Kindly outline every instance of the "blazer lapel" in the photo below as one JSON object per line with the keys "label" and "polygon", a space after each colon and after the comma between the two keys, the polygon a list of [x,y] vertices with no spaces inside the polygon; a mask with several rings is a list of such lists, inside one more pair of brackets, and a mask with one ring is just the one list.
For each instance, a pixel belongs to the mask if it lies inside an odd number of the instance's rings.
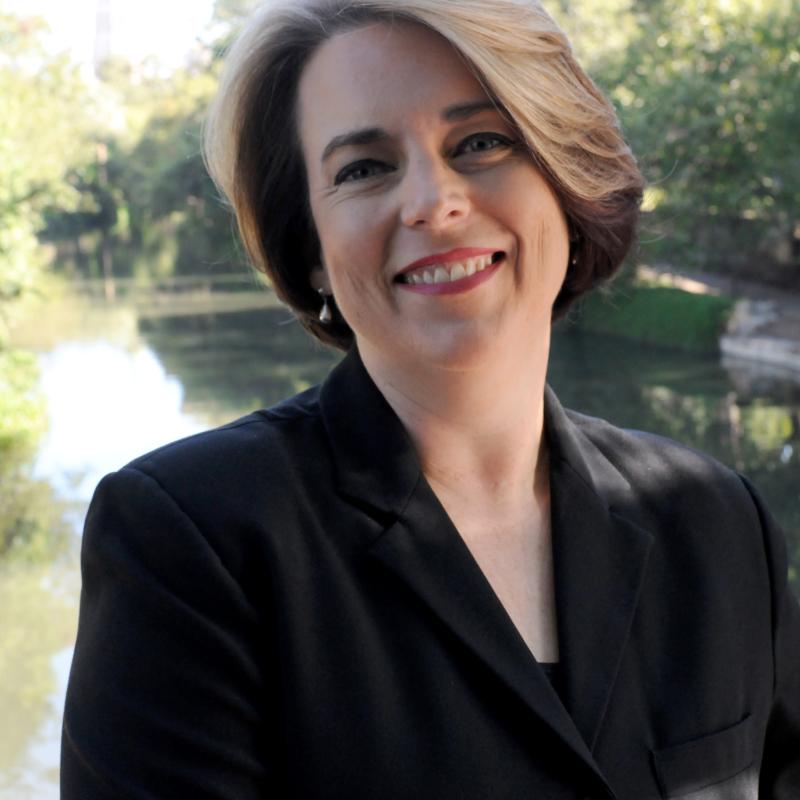
{"label": "blazer lapel", "polygon": [[589,748],[593,750],[615,682],[623,651],[629,636],[653,538],[651,534],[636,524],[635,499],[627,482],[568,417],[549,388],[546,406],[546,424],[550,450],[552,519],[557,618],[560,652],[566,671],[564,699],[572,718]]}
{"label": "blazer lapel", "polygon": [[385,531],[370,548],[371,554],[419,597],[447,628],[511,690],[525,706],[551,727],[558,737],[599,775],[586,745],[544,673],[538,665],[467,547],[425,480],[422,476],[400,518]]}

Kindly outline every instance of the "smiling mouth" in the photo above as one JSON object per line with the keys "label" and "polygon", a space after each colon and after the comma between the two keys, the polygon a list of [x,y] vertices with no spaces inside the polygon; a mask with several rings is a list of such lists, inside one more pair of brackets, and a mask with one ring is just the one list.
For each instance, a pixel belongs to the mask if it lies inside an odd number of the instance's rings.
{"label": "smiling mouth", "polygon": [[489,255],[481,256],[439,264],[432,264],[402,273],[395,278],[396,282],[404,284],[433,284],[452,283],[481,272],[504,257],[502,250]]}

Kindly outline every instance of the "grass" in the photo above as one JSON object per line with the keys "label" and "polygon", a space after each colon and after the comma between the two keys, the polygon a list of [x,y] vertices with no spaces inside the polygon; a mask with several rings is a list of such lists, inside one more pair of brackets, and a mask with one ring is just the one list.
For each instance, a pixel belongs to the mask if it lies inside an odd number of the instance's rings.
{"label": "grass", "polygon": [[570,314],[567,324],[587,332],[623,337],[655,345],[698,352],[712,353],[719,351],[719,341],[735,303],[730,298],[688,292],[675,288],[642,284],[625,284],[604,292],[596,292],[583,299],[577,309]]}

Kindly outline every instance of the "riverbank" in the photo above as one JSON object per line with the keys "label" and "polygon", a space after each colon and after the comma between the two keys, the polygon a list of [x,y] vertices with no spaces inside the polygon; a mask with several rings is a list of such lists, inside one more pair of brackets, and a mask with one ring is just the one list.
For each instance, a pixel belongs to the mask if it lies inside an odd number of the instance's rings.
{"label": "riverbank", "polygon": [[710,274],[683,275],[663,270],[646,269],[644,274],[664,285],[670,286],[691,292],[733,299],[735,303],[724,332],[720,337],[719,348],[724,358],[744,360],[766,366],[790,371],[800,378],[800,291],[791,291],[751,281]]}
{"label": "riverbank", "polygon": [[785,370],[800,380],[800,288],[795,292],[749,281],[712,274],[694,273],[688,274],[640,266],[634,281],[613,289],[604,296],[590,296],[573,321],[577,327],[590,331],[633,338],[654,344],[700,352],[718,352],[727,360],[742,360],[768,369]]}
{"label": "riverbank", "polygon": [[[795,382],[800,382],[800,286],[793,292],[754,282],[713,274],[689,274],[641,266],[634,277],[626,277],[582,299],[559,325],[563,329],[619,337],[651,345],[706,355],[722,355],[723,360],[746,362],[752,368],[783,371]],[[252,273],[214,278],[204,275],[173,278],[140,287],[134,280],[117,280],[115,300],[107,300],[101,281],[85,281],[76,285],[54,283],[47,295],[59,301],[45,310],[48,297],[43,297],[29,315],[29,323],[19,323],[15,334],[23,344],[40,346],[52,324],[61,331],[70,317],[83,321],[88,303],[106,310],[99,332],[107,334],[110,327],[131,333],[140,320],[273,309],[281,306],[273,292],[255,279]]]}

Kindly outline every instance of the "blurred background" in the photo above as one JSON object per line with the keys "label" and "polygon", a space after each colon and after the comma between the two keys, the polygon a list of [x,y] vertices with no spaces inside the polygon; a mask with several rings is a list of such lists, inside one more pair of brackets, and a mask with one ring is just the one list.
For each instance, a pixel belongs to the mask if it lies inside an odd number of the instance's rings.
{"label": "blurred background", "polygon": [[[77,621],[80,532],[89,499],[99,477],[146,450],[269,404],[319,381],[339,356],[312,343],[245,263],[229,211],[216,195],[200,157],[200,127],[230,38],[255,3],[244,0],[0,0],[0,720],[0,797],[56,799],[61,711]],[[640,246],[611,290],[590,298],[556,329],[550,379],[565,404],[625,425],[664,433],[716,456],[753,479],[788,535],[793,586],[800,593],[800,5],[794,0],[544,0],[572,38],[578,57],[615,104],[648,181]]]}

